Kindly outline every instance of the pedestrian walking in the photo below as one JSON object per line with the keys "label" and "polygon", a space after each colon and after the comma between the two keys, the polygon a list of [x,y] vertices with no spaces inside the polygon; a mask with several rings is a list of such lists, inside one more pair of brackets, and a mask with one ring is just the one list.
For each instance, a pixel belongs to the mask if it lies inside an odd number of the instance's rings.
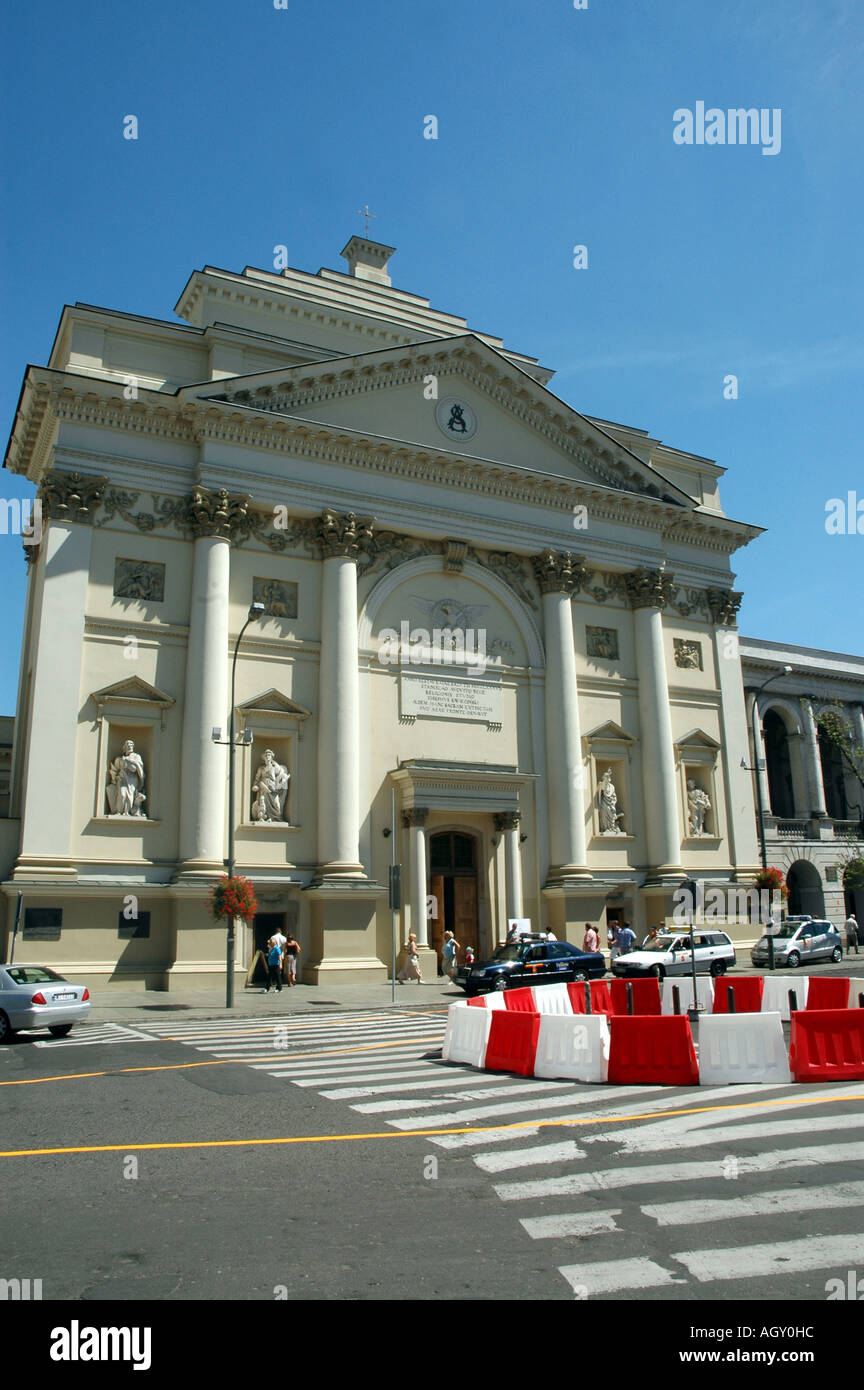
{"label": "pedestrian walking", "polygon": [[617,923],[613,922],[607,927],[607,943],[609,950],[610,965],[620,954],[619,939],[619,931]]}
{"label": "pedestrian walking", "polygon": [[283,954],[282,948],[271,939],[267,956],[268,974],[267,994],[274,988],[278,992],[282,991],[281,973]]}
{"label": "pedestrian walking", "polygon": [[404,948],[406,955],[406,961],[402,968],[397,975],[397,980],[402,983],[415,979],[418,984],[422,982],[422,973],[417,949],[416,934],[411,932]]}
{"label": "pedestrian walking", "polygon": [[299,944],[293,936],[291,932],[289,932],[284,950],[285,954],[285,963],[287,970],[287,981],[289,986],[294,986],[296,983],[296,976],[297,960],[301,951]]}
{"label": "pedestrian walking", "polygon": [[854,911],[850,911],[849,915],[846,920],[844,927],[846,935],[846,954],[848,955],[853,948],[857,956],[858,950],[859,931],[856,917]]}
{"label": "pedestrian walking", "polygon": [[593,926],[589,923],[585,923],[585,931],[582,948],[585,952],[596,953],[599,951],[599,935]]}
{"label": "pedestrian walking", "polygon": [[516,944],[519,939],[519,929],[515,924],[510,927],[506,937],[506,944]]}
{"label": "pedestrian walking", "polygon": [[624,922],[618,931],[618,939],[619,955],[624,955],[633,950],[636,940],[635,935],[630,926],[629,922]]}
{"label": "pedestrian walking", "polygon": [[442,952],[443,958],[443,971],[452,981],[455,977],[457,969],[456,953],[460,947],[451,930],[445,930]]}
{"label": "pedestrian walking", "polygon": [[468,945],[465,949],[464,963],[468,968],[472,967],[475,961],[475,953],[472,946]]}

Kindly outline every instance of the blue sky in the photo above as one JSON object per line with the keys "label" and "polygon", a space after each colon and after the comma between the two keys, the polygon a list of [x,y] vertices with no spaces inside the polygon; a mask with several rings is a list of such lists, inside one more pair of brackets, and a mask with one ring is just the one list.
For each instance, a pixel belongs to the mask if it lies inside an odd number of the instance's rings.
{"label": "blue sky", "polygon": [[[7,8],[0,23],[5,62],[0,171],[3,189],[0,414],[6,440],[26,363],[46,361],[63,303],[77,300],[168,319],[190,271],[207,263],[231,269],[272,265],[274,245],[285,244],[294,267],[345,269],[337,252],[362,223],[355,211],[367,203],[377,215],[370,234],[399,248],[390,265],[395,286],[418,293],[557,370],[551,388],[580,411],[640,426],[674,446],[713,458],[728,469],[720,494],[729,515],[768,527],[767,535],[735,557],[744,634],[858,653],[864,648],[860,598],[864,535],[826,535],[826,501],[864,488],[862,466],[862,165],[860,145],[864,12],[856,0],[620,0],[590,0],[582,11],[569,0],[436,0],[435,5],[317,0],[277,10],[271,0],[150,1],[136,6],[46,2]],[[781,110],[781,151],[766,156],[758,145],[677,145],[672,113],[702,101],[708,107]],[[26,573],[18,537],[0,536],[0,713],[13,709]],[[122,139],[123,117],[138,116],[139,140]],[[4,472],[2,496],[33,491]],[[575,244],[588,246],[588,269],[572,268]],[[423,139],[423,119],[438,117],[438,141]],[[738,376],[738,400],[723,399],[726,375]]]}

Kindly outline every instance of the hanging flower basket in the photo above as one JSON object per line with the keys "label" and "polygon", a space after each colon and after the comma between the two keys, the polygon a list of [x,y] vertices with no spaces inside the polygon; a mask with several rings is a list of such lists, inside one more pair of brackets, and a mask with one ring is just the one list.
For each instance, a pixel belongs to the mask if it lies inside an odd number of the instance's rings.
{"label": "hanging flower basket", "polygon": [[209,906],[211,914],[216,921],[226,918],[240,918],[248,923],[256,915],[258,908],[253,885],[248,879],[237,876],[233,877],[223,876],[216,884],[210,893]]}
{"label": "hanging flower basket", "polygon": [[757,888],[761,890],[766,889],[772,893],[779,893],[782,900],[786,901],[788,890],[782,871],[775,867],[767,867],[756,875],[754,882]]}

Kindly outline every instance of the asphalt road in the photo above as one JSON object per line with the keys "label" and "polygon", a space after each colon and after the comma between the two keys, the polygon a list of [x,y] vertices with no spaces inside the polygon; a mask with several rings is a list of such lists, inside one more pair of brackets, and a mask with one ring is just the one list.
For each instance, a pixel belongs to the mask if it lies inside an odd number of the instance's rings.
{"label": "asphalt road", "polygon": [[48,1042],[29,1034],[0,1049],[4,1207],[1,1278],[41,1279],[44,1300],[495,1300],[688,1302],[708,1316],[732,1301],[826,1304],[828,1280],[864,1272],[861,1220],[864,1209],[864,1085],[709,1088],[594,1087],[478,1073],[440,1063],[443,1013],[419,1008],[394,1014],[371,1011],[298,1018],[149,1024],[132,1032],[119,1025],[80,1028],[66,1041]]}

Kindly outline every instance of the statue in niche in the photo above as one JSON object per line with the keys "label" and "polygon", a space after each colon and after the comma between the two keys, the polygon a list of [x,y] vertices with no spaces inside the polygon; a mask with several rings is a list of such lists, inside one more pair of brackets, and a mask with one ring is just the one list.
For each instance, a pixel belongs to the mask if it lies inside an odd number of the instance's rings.
{"label": "statue in niche", "polygon": [[607,768],[603,775],[599,789],[599,817],[601,833],[605,835],[620,835],[626,833],[622,827],[623,813],[617,812],[617,793],[612,778],[611,768]]}
{"label": "statue in niche", "polygon": [[134,749],[134,743],[128,739],[123,746],[123,752],[108,765],[109,786],[105,789],[111,816],[130,816],[145,817],[143,806],[146,796],[143,790],[145,775],[141,756]]}
{"label": "statue in niche", "polygon": [[703,836],[709,833],[705,827],[705,815],[711,808],[710,798],[692,777],[687,782],[688,818],[688,829],[691,837]]}
{"label": "statue in niche", "polygon": [[274,751],[268,748],[264,752],[263,759],[256,771],[252,786],[253,798],[251,817],[253,821],[260,824],[285,821],[284,810],[290,776],[287,767],[276,762]]}

